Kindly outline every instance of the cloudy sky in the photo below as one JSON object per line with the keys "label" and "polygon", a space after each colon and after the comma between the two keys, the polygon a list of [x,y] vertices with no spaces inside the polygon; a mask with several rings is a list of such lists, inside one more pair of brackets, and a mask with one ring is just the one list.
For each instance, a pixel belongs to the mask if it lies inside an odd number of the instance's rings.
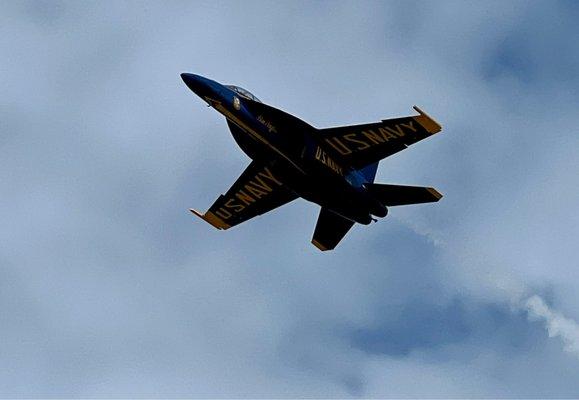
{"label": "cloudy sky", "polygon": [[[579,267],[577,260],[579,185],[579,89],[578,4],[572,1],[482,2],[172,2],[112,2],[6,1],[0,3],[0,356],[0,394],[5,397],[417,397],[579,397]],[[445,196],[438,204],[392,209],[387,218],[368,227],[356,226],[335,252],[321,253],[309,243],[319,207],[301,200],[224,233],[190,216],[188,207],[207,208],[237,177],[249,162],[229,134],[224,120],[184,86],[178,74],[194,72],[224,83],[242,85],[266,102],[290,112],[319,127],[368,122],[411,113],[416,103],[442,123],[444,132],[382,162],[376,181],[437,187]]]}

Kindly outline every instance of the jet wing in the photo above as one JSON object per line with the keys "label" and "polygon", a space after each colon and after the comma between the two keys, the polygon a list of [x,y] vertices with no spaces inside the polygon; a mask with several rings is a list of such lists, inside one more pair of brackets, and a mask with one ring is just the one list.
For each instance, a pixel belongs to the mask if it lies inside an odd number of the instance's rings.
{"label": "jet wing", "polygon": [[312,244],[323,251],[334,249],[354,224],[354,222],[343,217],[324,207],[322,207],[319,215],[312,240]]}
{"label": "jet wing", "polygon": [[357,169],[378,161],[404,149],[410,145],[441,131],[441,126],[415,105],[414,108],[420,115],[384,120],[377,123],[330,128],[317,130],[321,140],[325,141],[338,160],[342,160]]}
{"label": "jet wing", "polygon": [[282,205],[292,201],[298,197],[294,192],[284,185],[276,171],[274,164],[262,164],[253,160],[229,190],[218,198],[205,214],[192,209],[190,211],[218,229],[224,230],[248,220],[254,217],[268,212]]}

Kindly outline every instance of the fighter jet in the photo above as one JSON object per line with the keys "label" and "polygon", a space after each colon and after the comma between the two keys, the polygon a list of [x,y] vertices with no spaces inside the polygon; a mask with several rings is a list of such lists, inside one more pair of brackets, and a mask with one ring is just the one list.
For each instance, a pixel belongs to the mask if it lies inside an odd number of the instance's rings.
{"label": "fighter jet", "polygon": [[301,197],[322,207],[321,208],[311,243],[323,251],[334,249],[355,223],[367,225],[387,215],[388,207],[438,201],[442,196],[435,188],[374,183],[379,161],[406,148],[410,145],[441,131],[441,126],[418,107],[413,107],[418,115],[388,119],[374,123],[318,129],[296,117],[262,102],[248,91],[238,86],[224,85],[196,74],[184,73],[180,75],[187,86],[210,106],[223,115],[236,143],[253,160],[226,193],[219,196],[207,212],[190,211],[218,229],[225,230]]}

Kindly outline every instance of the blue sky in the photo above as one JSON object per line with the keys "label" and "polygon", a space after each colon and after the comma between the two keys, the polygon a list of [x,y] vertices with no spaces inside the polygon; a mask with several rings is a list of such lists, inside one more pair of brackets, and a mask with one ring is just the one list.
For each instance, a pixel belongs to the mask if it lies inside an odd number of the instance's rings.
{"label": "blue sky", "polygon": [[[579,235],[578,114],[579,62],[577,6],[574,2],[307,2],[265,3],[201,2],[159,3],[25,1],[0,4],[0,181],[4,188],[0,211],[0,394],[9,397],[579,397],[579,273],[575,255]],[[249,89],[263,101],[297,115],[317,127],[362,123],[407,114],[416,103],[442,123],[444,132],[382,162],[376,181],[437,187],[446,196],[438,204],[393,209],[385,220],[367,227],[355,227],[336,251],[322,254],[309,243],[319,208],[302,200],[229,231],[222,233],[190,217],[188,207],[203,209],[228,188],[249,162],[229,134],[224,120],[185,87],[178,75],[188,71]]]}

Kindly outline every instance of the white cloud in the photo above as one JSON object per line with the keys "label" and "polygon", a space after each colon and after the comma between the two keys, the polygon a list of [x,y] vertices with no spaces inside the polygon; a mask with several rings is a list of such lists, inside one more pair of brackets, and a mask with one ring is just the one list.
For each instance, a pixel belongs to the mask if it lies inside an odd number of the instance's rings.
{"label": "white cloud", "polygon": [[[511,321],[500,311],[482,319],[486,305],[502,308],[536,286],[551,288],[568,316],[577,308],[574,258],[568,256],[577,241],[577,177],[577,137],[570,127],[578,126],[571,81],[557,81],[558,57],[541,57],[542,51],[577,31],[556,5],[435,3],[357,5],[344,3],[265,4],[191,3],[164,8],[151,3],[86,7],[83,3],[22,3],[0,4],[0,70],[1,181],[8,188],[0,199],[1,232],[0,307],[0,391],[8,395],[53,396],[254,396],[395,395],[483,395],[572,393],[578,385],[570,376],[577,369],[535,336],[532,323],[521,327],[515,312]],[[334,254],[319,254],[309,243],[316,215],[315,206],[300,202],[231,231],[217,232],[188,216],[187,207],[205,207],[239,175],[246,160],[232,140],[221,117],[209,110],[180,81],[179,72],[197,72],[222,82],[243,85],[263,99],[321,126],[370,121],[408,112],[415,102],[442,122],[444,132],[382,163],[379,175],[383,182],[434,185],[446,195],[439,204],[392,210],[390,218],[369,227],[356,227]],[[412,348],[407,358],[365,354],[341,336],[344,330],[395,324],[407,304],[443,306],[457,297],[466,303],[461,322],[484,332],[462,342]],[[495,62],[496,50],[512,33],[529,34],[530,52],[525,59],[540,63],[536,82],[522,82],[519,71],[506,69],[490,80],[481,74],[486,62]],[[555,311],[524,305],[561,339],[572,337],[573,325]],[[425,325],[416,320],[403,334],[411,337]],[[551,40],[534,40],[547,25]],[[480,319],[500,332],[487,332],[475,322]],[[535,367],[541,360],[550,368]],[[449,334],[443,325],[439,337]]]}
{"label": "white cloud", "polygon": [[579,324],[574,320],[566,318],[562,315],[548,306],[541,297],[537,295],[533,295],[526,300],[524,305],[531,320],[538,320],[543,321],[548,332],[549,337],[559,337],[563,342],[565,346],[565,350],[579,356]]}

